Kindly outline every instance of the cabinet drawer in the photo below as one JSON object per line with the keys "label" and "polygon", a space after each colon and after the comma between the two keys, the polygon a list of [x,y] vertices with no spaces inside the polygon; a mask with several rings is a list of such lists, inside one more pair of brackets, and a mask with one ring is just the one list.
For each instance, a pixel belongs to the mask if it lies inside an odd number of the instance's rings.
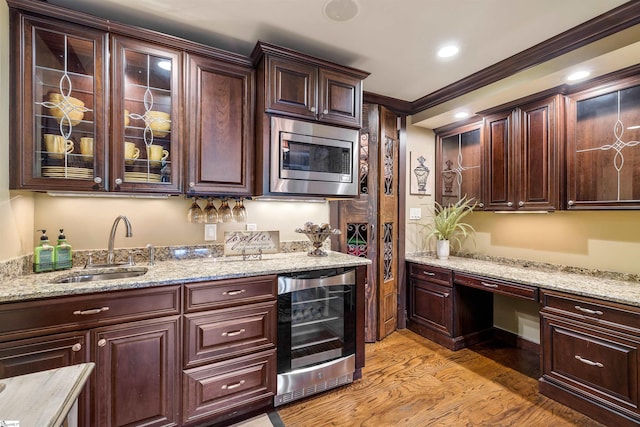
{"label": "cabinet drawer", "polygon": [[261,277],[253,277],[206,282],[194,283],[185,285],[185,312],[192,312],[206,309],[219,308],[232,305],[252,303],[267,301],[275,299],[277,292],[277,276],[263,276]]}
{"label": "cabinet drawer", "polygon": [[275,370],[276,358],[275,350],[239,358],[185,371],[183,375],[183,421],[187,423],[213,416],[218,420],[238,415],[239,411],[248,412],[260,406],[269,406],[272,402],[276,387],[276,374]]}
{"label": "cabinet drawer", "polygon": [[411,277],[435,283],[444,286],[452,287],[452,271],[450,270],[436,267],[413,263],[409,263],[409,273]]}
{"label": "cabinet drawer", "polygon": [[480,277],[454,272],[454,282],[457,284],[484,290],[491,292],[533,301],[538,301],[538,288],[525,285],[500,281],[484,277]]}
{"label": "cabinet drawer", "polygon": [[542,301],[545,312],[556,313],[562,315],[566,315],[595,324],[605,325],[611,327],[615,327],[630,331],[636,334],[640,334],[640,309],[635,307],[622,305],[589,298],[549,291],[542,291]]}
{"label": "cabinet drawer", "polygon": [[543,380],[566,387],[573,393],[577,392],[590,400],[605,401],[611,406],[638,414],[638,397],[640,354],[640,339],[634,339],[624,334],[607,333],[607,330],[566,320],[552,315],[543,315],[542,327],[544,336],[545,350],[543,357]]}
{"label": "cabinet drawer", "polygon": [[79,330],[98,325],[104,325],[148,318],[180,314],[180,286],[159,286],[150,288],[111,292],[87,295],[55,298],[0,305],[0,341],[72,330]]}
{"label": "cabinet drawer", "polygon": [[276,330],[276,301],[233,308],[222,309],[200,313],[185,315],[185,342],[184,346],[185,356],[185,367],[191,367],[206,361],[212,361],[239,356],[248,353],[275,348]]}
{"label": "cabinet drawer", "polygon": [[0,378],[5,378],[73,365],[89,361],[89,352],[87,344],[87,332],[55,334],[48,336],[8,342],[0,344]]}

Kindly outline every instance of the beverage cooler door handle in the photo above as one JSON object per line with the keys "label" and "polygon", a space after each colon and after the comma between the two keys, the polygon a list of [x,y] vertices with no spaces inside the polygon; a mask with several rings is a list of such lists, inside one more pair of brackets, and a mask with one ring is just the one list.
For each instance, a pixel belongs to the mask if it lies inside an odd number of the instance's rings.
{"label": "beverage cooler door handle", "polygon": [[355,285],[355,270],[350,270],[341,274],[315,278],[301,278],[282,276],[278,276],[278,295],[280,295],[305,289],[310,289],[322,287],[342,285]]}

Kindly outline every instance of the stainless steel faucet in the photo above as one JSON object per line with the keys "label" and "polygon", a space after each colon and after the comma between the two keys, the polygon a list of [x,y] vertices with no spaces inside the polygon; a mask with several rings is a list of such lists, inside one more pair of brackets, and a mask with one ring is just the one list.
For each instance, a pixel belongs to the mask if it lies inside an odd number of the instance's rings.
{"label": "stainless steel faucet", "polygon": [[126,228],[126,237],[132,237],[132,232],[131,223],[127,217],[123,215],[119,215],[114,221],[110,234],[108,245],[107,264],[114,264],[114,241],[117,228],[119,221],[122,220],[124,221]]}

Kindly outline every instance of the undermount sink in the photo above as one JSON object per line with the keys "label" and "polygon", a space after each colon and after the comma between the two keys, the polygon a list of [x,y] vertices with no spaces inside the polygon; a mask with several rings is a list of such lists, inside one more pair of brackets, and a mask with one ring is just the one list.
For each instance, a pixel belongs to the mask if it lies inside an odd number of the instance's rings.
{"label": "undermount sink", "polygon": [[131,269],[125,270],[89,273],[84,271],[70,275],[66,275],[55,278],[50,283],[75,283],[92,281],[121,279],[142,276],[149,270],[146,268],[138,268],[136,269]]}

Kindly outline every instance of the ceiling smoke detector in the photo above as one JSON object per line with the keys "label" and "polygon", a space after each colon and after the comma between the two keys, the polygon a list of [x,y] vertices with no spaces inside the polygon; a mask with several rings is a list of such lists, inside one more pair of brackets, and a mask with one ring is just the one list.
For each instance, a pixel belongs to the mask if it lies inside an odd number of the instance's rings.
{"label": "ceiling smoke detector", "polygon": [[324,14],[330,19],[334,21],[341,22],[349,21],[357,15],[359,10],[358,5],[355,0],[329,0],[324,7]]}

